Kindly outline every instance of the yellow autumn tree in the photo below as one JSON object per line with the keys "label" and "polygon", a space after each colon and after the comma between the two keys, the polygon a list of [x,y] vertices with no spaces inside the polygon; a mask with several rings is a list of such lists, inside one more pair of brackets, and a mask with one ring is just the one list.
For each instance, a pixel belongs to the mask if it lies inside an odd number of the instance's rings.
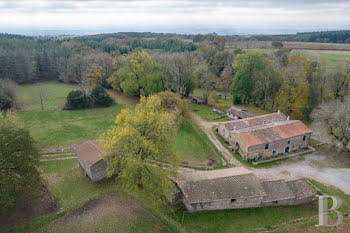
{"label": "yellow autumn tree", "polygon": [[296,56],[291,58],[285,71],[283,75],[283,80],[282,85],[276,97],[276,101],[277,107],[285,113],[291,116],[295,119],[304,119],[303,110],[308,104],[309,92],[309,87],[310,85],[307,77],[310,75],[311,69],[311,62],[305,58],[300,56]]}
{"label": "yellow autumn tree", "polygon": [[100,137],[100,142],[107,154],[104,158],[108,165],[107,170],[108,176],[116,175],[117,182],[129,189],[142,189],[152,193],[156,196],[161,196],[165,193],[170,195],[174,190],[174,185],[169,177],[176,177],[177,167],[179,160],[172,147],[175,132],[180,123],[178,119],[183,115],[183,111],[178,111],[178,107],[171,107],[169,103],[176,103],[176,101],[164,101],[158,94],[147,97],[141,97],[140,102],[136,107],[134,111],[127,109],[123,110],[116,118],[116,125]]}

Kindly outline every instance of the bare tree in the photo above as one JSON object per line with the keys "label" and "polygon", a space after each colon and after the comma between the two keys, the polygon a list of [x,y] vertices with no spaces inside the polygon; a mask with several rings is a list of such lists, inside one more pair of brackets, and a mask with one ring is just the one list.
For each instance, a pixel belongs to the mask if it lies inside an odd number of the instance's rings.
{"label": "bare tree", "polygon": [[155,60],[161,64],[164,73],[166,74],[167,78],[165,85],[166,88],[178,93],[183,96],[187,97],[192,90],[194,86],[194,68],[196,59],[194,53],[188,52],[184,52],[180,53],[169,53],[155,54],[154,56]]}
{"label": "bare tree", "polygon": [[350,144],[350,99],[348,96],[343,102],[339,100],[335,100],[320,104],[318,108],[313,111],[312,116],[313,120],[321,122],[327,135],[329,135],[333,142],[336,147],[337,145],[339,149],[343,151],[350,151],[349,142]]}
{"label": "bare tree", "polygon": [[37,88],[39,100],[40,100],[41,110],[44,110],[44,106],[47,95],[47,88],[39,83],[38,86],[38,88]]}

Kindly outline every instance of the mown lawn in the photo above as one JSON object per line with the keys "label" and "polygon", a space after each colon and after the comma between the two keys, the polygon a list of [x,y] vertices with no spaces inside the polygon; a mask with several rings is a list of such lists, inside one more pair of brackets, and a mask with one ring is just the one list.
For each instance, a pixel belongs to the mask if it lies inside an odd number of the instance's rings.
{"label": "mown lawn", "polygon": [[[89,139],[96,139],[114,123],[116,115],[125,107],[134,107],[137,102],[136,98],[129,98],[121,95],[116,92],[110,91],[117,104],[107,108],[100,108],[81,110],[62,110],[65,103],[65,98],[71,90],[78,89],[79,86],[53,82],[47,82],[30,85],[21,85],[18,94],[21,110],[18,115],[30,128],[32,135],[40,145],[42,147],[48,147],[69,146],[73,143],[80,143]],[[44,110],[41,110],[40,98],[38,93],[41,89],[44,94]]]}
{"label": "mown lawn", "polygon": [[199,161],[205,164],[209,159],[216,160],[219,166],[221,166],[221,159],[222,157],[220,153],[217,149],[208,138],[206,134],[200,130],[198,126],[193,122],[189,120],[185,120],[178,130],[178,132],[175,141],[175,150],[182,160],[183,161],[188,161],[190,166],[192,162]]}
{"label": "mown lawn", "polygon": [[18,115],[30,128],[31,134],[42,147],[49,147],[68,146],[74,143],[80,143],[89,139],[96,139],[114,123],[116,116],[126,105],[118,104],[111,107],[105,108],[82,110],[67,111],[59,110],[30,111],[17,113]]}

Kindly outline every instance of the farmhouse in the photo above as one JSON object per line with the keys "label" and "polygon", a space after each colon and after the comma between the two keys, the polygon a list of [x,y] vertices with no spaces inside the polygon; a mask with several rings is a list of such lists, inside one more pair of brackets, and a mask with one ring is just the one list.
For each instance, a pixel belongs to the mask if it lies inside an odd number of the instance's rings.
{"label": "farmhouse", "polygon": [[226,113],[227,117],[228,117],[234,120],[247,118],[249,117],[253,117],[254,115],[252,113],[248,112],[248,110],[236,107],[237,106],[233,106],[227,110]]}
{"label": "farmhouse", "polygon": [[269,114],[252,117],[251,117],[244,119],[225,122],[224,123],[220,123],[218,127],[218,134],[222,137],[223,137],[228,143],[230,134],[234,131],[244,129],[251,127],[270,123],[280,121],[284,121],[289,119],[284,114],[279,111],[278,112]]}
{"label": "farmhouse", "polygon": [[102,159],[102,157],[105,153],[98,141],[94,141],[90,140],[91,141],[87,141],[79,146],[76,151],[77,151],[78,160],[80,165],[85,172],[87,176],[89,176],[93,181],[97,181],[107,177],[107,175],[106,170],[107,166],[106,162]]}
{"label": "farmhouse", "polygon": [[229,141],[230,145],[237,151],[238,151],[245,160],[249,161],[262,159],[267,157],[276,156],[280,154],[287,154],[293,151],[302,149],[308,147],[312,131],[308,128],[299,120],[284,120],[286,121],[281,121],[264,124],[234,131],[230,134]]}
{"label": "farmhouse", "polygon": [[239,152],[246,161],[258,160],[269,157],[274,157],[283,154],[287,154],[293,151],[300,150],[308,148],[312,131],[308,128],[299,120],[292,120],[280,112],[259,116],[219,124],[218,128],[218,132],[230,145],[235,151]]}
{"label": "farmhouse", "polygon": [[226,169],[207,171],[198,171],[186,173],[181,175],[176,182],[182,194],[182,202],[190,212],[206,210],[229,209],[246,208],[282,205],[296,205],[311,202],[314,195],[313,191],[304,180],[291,177],[287,179],[269,179],[261,178],[245,168],[238,167]]}

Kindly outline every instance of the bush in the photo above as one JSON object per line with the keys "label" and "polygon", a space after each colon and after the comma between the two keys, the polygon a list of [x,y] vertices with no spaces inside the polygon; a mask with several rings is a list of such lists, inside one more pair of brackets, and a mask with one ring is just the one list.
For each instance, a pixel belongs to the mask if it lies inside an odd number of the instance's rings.
{"label": "bush", "polygon": [[80,90],[72,90],[68,95],[66,99],[66,103],[64,108],[65,110],[82,109],[91,107],[92,103],[91,98],[82,91]]}
{"label": "bush", "polygon": [[17,84],[10,80],[6,79],[0,79],[0,110],[4,110],[9,109],[16,106],[16,94]]}
{"label": "bush", "polygon": [[90,95],[92,100],[94,104],[94,106],[105,106],[103,107],[111,106],[114,102],[114,101],[107,92],[102,86],[103,85],[97,85],[91,90]]}
{"label": "bush", "polygon": [[114,102],[114,101],[107,92],[101,85],[97,85],[87,94],[80,90],[75,90],[70,92],[67,97],[66,99],[66,103],[64,109],[65,110],[69,110],[80,109],[96,107],[106,107],[111,106]]}
{"label": "bush", "polygon": [[283,43],[279,41],[272,41],[272,46],[276,48],[283,48]]}

